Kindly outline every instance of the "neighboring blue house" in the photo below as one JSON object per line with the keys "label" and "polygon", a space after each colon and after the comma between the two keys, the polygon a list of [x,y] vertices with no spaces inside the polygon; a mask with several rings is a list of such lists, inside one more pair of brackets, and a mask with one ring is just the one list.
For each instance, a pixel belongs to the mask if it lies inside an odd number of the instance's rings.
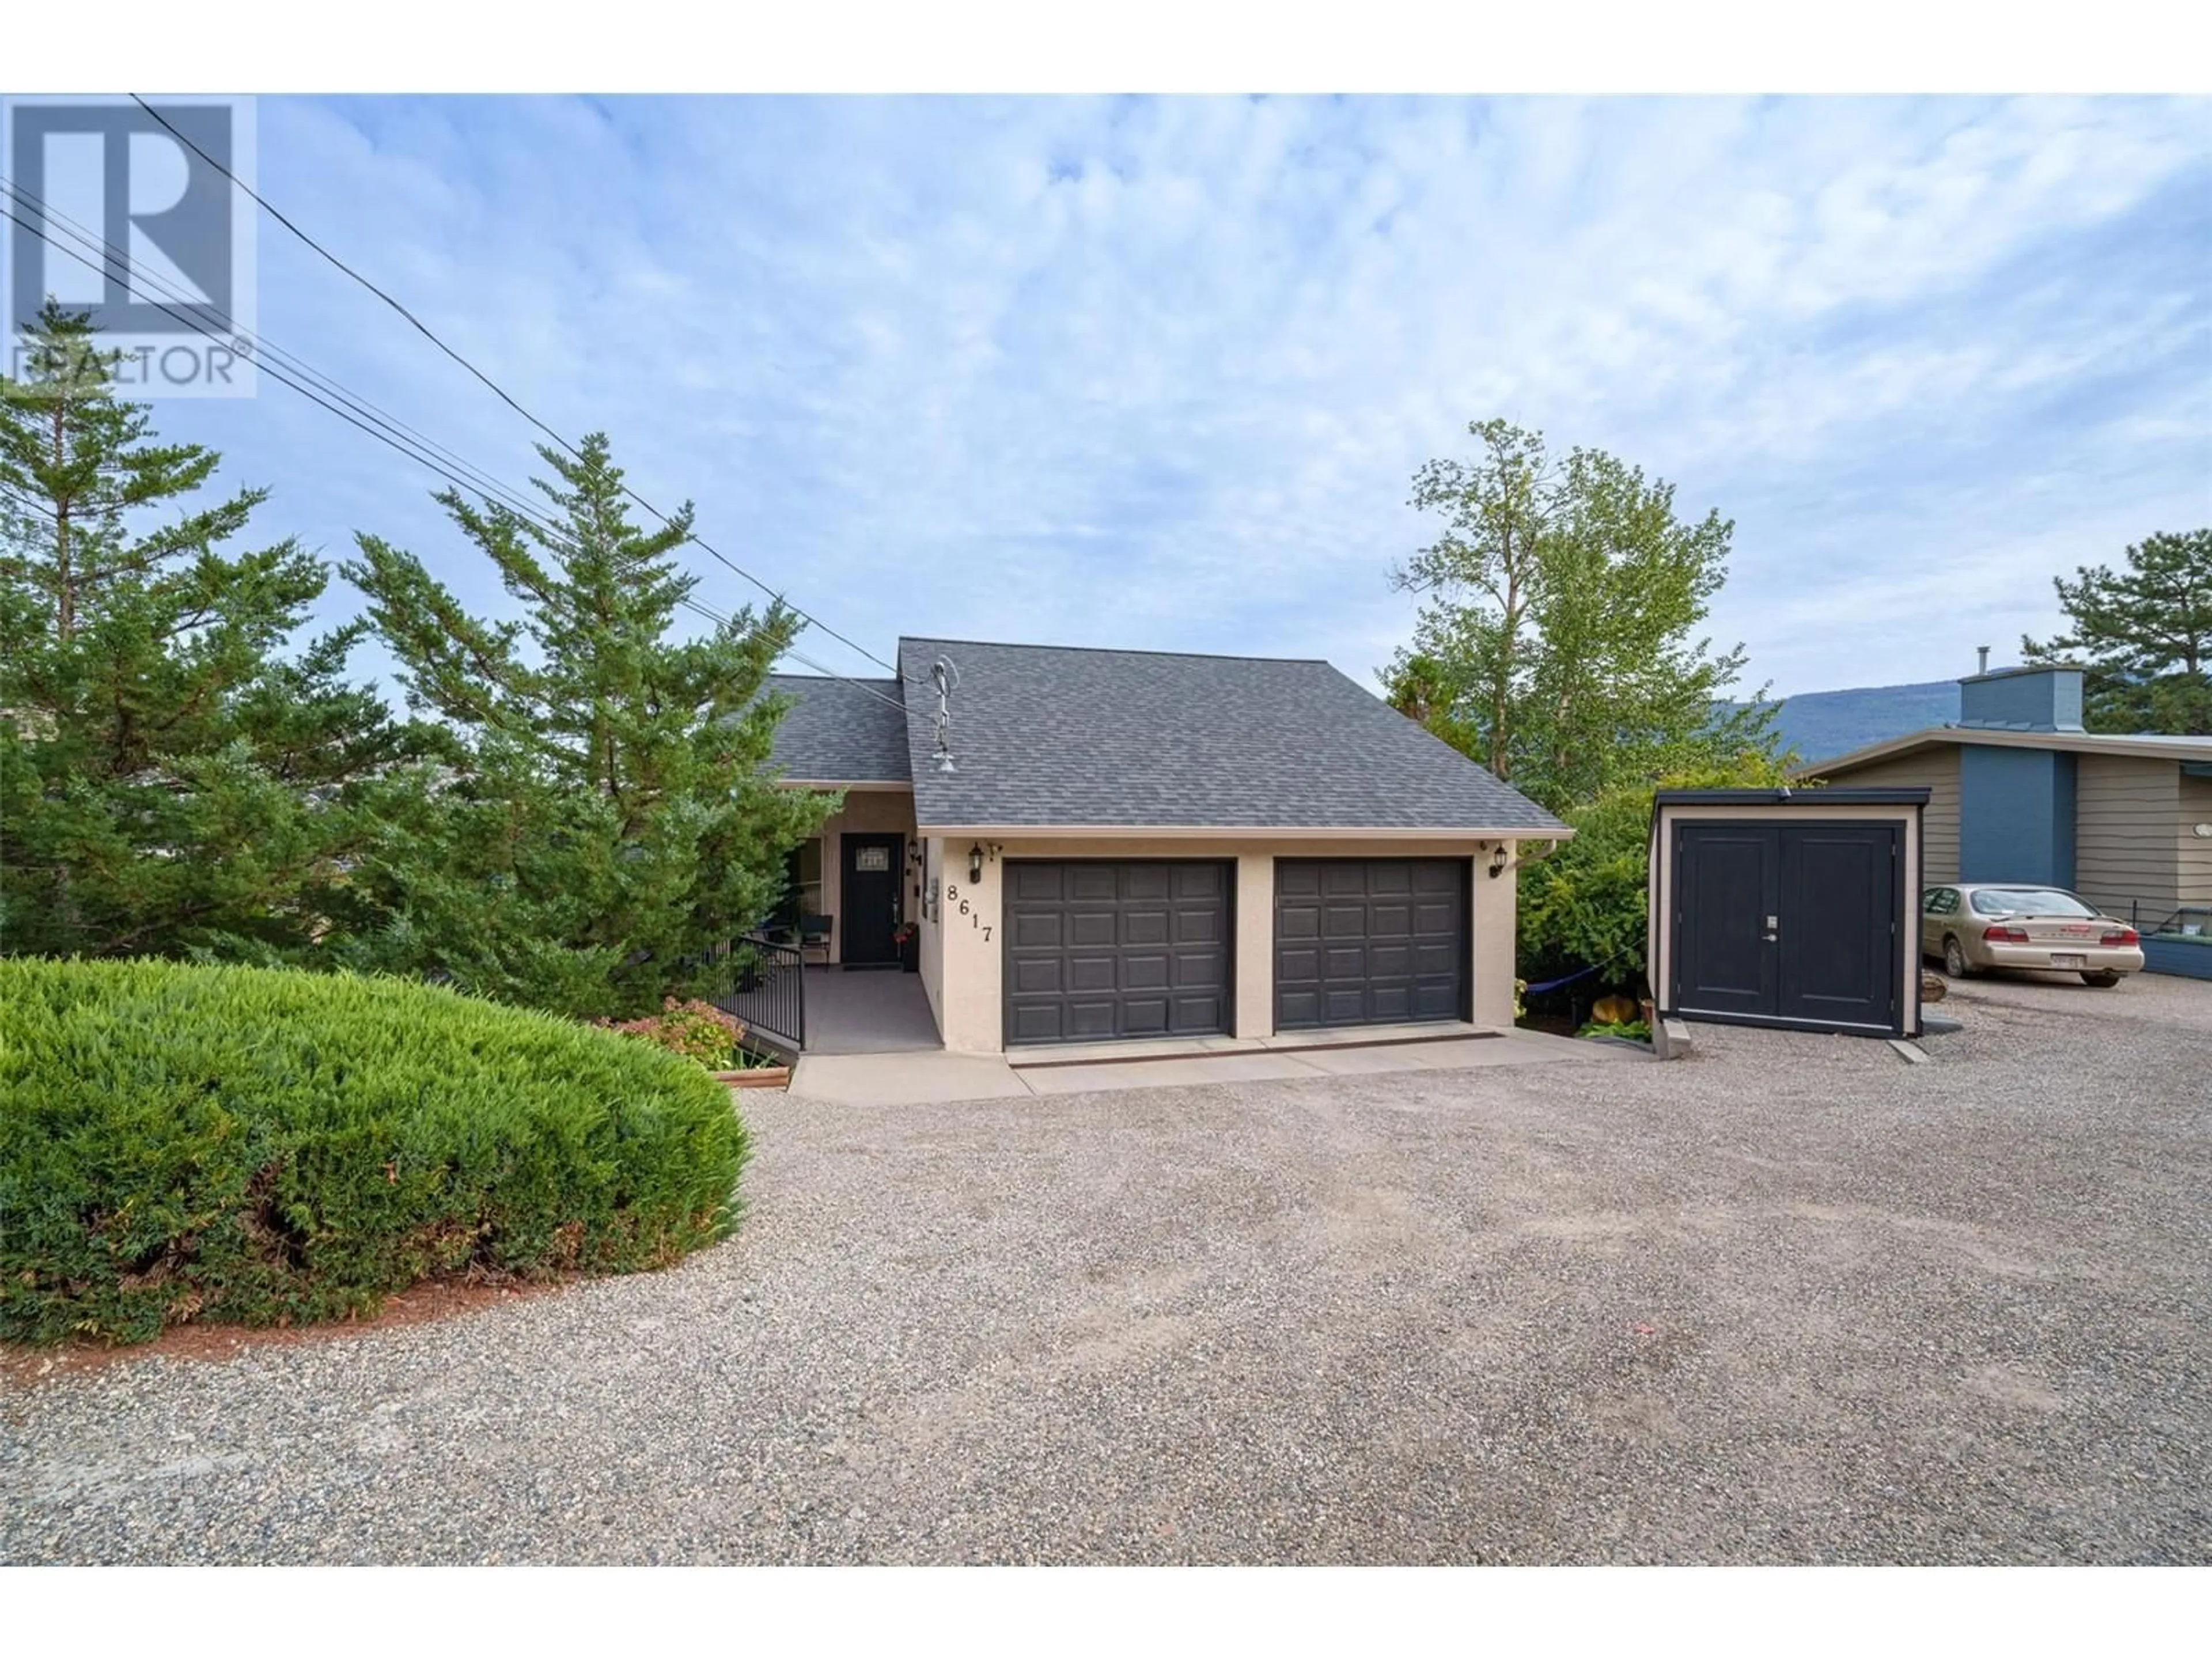
{"label": "neighboring blue house", "polygon": [[2075,891],[2107,913],[2136,921],[2152,968],[2212,979],[2212,738],[2155,734],[2092,734],[2081,728],[2083,673],[2073,667],[2020,667],[1980,673],[1960,680],[1960,720],[1800,768],[1797,776],[1853,786],[1923,785],[1932,792],[1924,818],[1924,884],[1999,881],[2047,884]]}

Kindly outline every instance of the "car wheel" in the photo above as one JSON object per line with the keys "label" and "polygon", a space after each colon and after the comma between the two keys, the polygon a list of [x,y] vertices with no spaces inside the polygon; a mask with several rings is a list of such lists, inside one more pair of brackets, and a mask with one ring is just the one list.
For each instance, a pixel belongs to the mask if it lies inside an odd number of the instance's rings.
{"label": "car wheel", "polygon": [[1948,936],[1944,939],[1942,954],[1945,973],[1952,978],[1963,978],[1970,976],[1973,971],[1972,966],[1968,961],[1956,936]]}
{"label": "car wheel", "polygon": [[2112,988],[2119,983],[2123,975],[2118,972],[2112,970],[2099,970],[2081,972],[2081,977],[2085,984],[2098,988]]}

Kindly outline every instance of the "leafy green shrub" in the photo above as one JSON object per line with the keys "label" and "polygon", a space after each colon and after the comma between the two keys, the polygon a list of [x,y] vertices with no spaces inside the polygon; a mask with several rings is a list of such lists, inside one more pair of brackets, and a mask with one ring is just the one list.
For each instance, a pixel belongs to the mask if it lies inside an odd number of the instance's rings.
{"label": "leafy green shrub", "polygon": [[640,1038],[695,1061],[711,1071],[733,1070],[739,1063],[738,1042],[746,1030],[742,1021],[713,1005],[698,1000],[681,1001],[672,996],[664,1000],[663,1013],[623,1022],[601,1021],[593,1023],[624,1035]]}
{"label": "leafy green shrub", "polygon": [[1658,783],[1615,790],[1562,815],[1576,836],[1545,859],[1522,870],[1517,915],[1518,969],[1533,980],[1546,981],[1594,965],[1601,972],[1583,988],[1592,994],[1608,987],[1632,987],[1645,971],[1647,951],[1647,876],[1654,788],[1752,787],[1783,782],[1779,763],[1747,753],[1734,768],[1671,776]]}
{"label": "leafy green shrub", "polygon": [[1645,1021],[1638,1019],[1622,1023],[1592,1022],[1584,1024],[1577,1032],[1577,1036],[1585,1038],[1604,1036],[1616,1037],[1640,1042],[1649,1042],[1651,1030]]}
{"label": "leafy green shrub", "polygon": [[373,1312],[387,1293],[434,1275],[548,1276],[563,1270],[621,1272],[663,1266],[730,1231],[747,1141],[726,1089],[687,1060],[572,1022],[399,981],[166,963],[0,959],[0,1338],[49,1341],[76,1334],[128,1342],[192,1319],[270,1325]]}

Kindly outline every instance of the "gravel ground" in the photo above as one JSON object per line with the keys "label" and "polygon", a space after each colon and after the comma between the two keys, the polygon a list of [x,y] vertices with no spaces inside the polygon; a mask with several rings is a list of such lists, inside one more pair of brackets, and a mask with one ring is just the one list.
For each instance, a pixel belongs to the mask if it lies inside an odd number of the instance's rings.
{"label": "gravel ground", "polygon": [[1690,1060],[1396,1074],[892,1109],[748,1099],[760,1146],[742,1236],[670,1273],[586,1285],[433,1324],[248,1352],[224,1363],[139,1358],[11,1389],[0,1401],[0,1559],[27,1561],[2204,1561],[2212,1558],[2212,986],[2144,978],[2106,993],[2055,981],[1961,986],[1945,1007],[1968,1023],[1911,1067],[1881,1042],[1704,1028]]}

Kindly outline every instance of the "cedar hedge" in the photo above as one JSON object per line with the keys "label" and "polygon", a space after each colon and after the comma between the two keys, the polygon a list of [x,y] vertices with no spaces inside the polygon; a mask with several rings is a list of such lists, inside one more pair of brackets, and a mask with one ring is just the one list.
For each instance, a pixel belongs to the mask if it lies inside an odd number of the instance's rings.
{"label": "cedar hedge", "polygon": [[269,1325],[371,1313],[388,1293],[435,1275],[543,1278],[562,1271],[623,1272],[666,1265],[731,1231],[747,1141],[727,1090],[689,1060],[602,1030],[398,980],[139,960],[100,963],[0,958],[0,1339],[143,1340],[191,1319]]}

